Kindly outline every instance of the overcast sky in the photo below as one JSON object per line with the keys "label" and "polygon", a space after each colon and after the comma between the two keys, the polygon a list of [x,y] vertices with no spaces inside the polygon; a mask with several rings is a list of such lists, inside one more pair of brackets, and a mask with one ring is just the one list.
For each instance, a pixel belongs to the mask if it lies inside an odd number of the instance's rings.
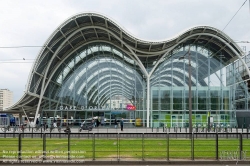
{"label": "overcast sky", "polygon": [[[21,97],[26,87],[27,80],[33,63],[41,48],[37,47],[11,48],[4,48],[2,47],[25,46],[42,46],[55,29],[64,21],[70,17],[78,13],[89,12],[95,12],[103,14],[112,19],[131,34],[138,38],[145,40],[161,41],[172,37],[191,27],[199,25],[208,25],[223,30],[228,23],[239,9],[242,6],[240,10],[223,32],[227,34],[235,41],[250,41],[250,21],[249,0],[156,0],[36,0],[0,0],[0,89],[8,89],[14,92],[14,102],[18,101]],[[246,46],[247,52],[250,51],[250,43],[238,43],[241,47]]]}

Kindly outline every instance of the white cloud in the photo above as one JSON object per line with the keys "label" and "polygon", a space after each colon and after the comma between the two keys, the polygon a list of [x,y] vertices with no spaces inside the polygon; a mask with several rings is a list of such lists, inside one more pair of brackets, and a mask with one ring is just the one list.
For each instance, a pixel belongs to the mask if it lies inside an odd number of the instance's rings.
{"label": "white cloud", "polygon": [[[208,1],[192,0],[185,1],[181,0],[156,0],[152,1],[138,0],[111,0],[107,1],[99,0],[52,0],[35,1],[31,0],[12,0],[10,1],[1,1],[0,6],[0,47],[9,46],[42,46],[55,29],[66,19],[78,13],[91,11],[103,14],[111,18],[133,35],[141,39],[154,40],[162,40],[169,38],[186,29],[198,25],[209,25],[222,30],[240,7],[245,0],[212,0]],[[0,74],[1,72],[0,88],[7,88],[13,91],[16,101],[20,98],[23,93],[32,64],[30,63],[23,63],[23,58],[34,61],[41,48],[38,47],[32,48],[0,48]],[[227,27],[224,32],[228,34],[231,38],[238,41],[245,40],[250,40],[250,18],[249,5],[247,2]],[[15,59],[19,60],[19,63],[4,63],[5,60],[13,61]],[[246,45],[249,51],[250,44],[239,44],[242,46]]]}

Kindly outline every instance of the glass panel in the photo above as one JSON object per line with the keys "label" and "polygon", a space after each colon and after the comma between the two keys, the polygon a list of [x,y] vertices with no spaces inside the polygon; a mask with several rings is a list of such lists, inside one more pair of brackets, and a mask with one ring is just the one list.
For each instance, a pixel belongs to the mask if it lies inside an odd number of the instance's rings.
{"label": "glass panel", "polygon": [[180,90],[173,90],[173,109],[176,110],[182,110],[182,91]]}

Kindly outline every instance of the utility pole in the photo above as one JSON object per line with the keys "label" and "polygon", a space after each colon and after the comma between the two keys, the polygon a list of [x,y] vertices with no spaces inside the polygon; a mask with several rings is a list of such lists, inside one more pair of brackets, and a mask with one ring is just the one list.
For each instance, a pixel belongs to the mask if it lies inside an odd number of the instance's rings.
{"label": "utility pole", "polygon": [[189,80],[188,84],[189,88],[189,133],[192,133],[192,96],[191,85],[192,87],[191,80],[191,56],[190,51],[190,47],[189,45],[189,49],[187,53],[181,57],[180,56],[179,60],[184,59],[187,54],[188,54],[188,62],[189,60],[188,67],[188,74]]}
{"label": "utility pole", "polygon": [[191,58],[190,49],[190,45],[189,48],[188,52],[189,66],[189,85],[188,83],[189,87],[189,133],[192,133],[192,96],[191,85],[192,87],[191,82]]}

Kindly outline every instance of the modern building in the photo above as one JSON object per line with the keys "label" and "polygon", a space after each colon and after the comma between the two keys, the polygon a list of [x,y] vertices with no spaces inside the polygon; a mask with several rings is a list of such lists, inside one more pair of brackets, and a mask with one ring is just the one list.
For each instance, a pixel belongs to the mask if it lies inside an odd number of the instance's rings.
{"label": "modern building", "polygon": [[131,118],[131,110],[120,109],[120,113],[128,119],[141,119],[142,125],[147,127],[164,125],[173,126],[188,126],[191,118],[193,124],[220,124],[233,126],[237,125],[236,113],[249,110],[249,62],[247,57],[238,45],[228,36],[223,32],[215,28],[207,26],[196,26],[185,31],[168,40],[160,41],[147,41],[139,39],[130,34],[108,17],[94,13],[83,13],[71,17],[59,25],[44,44],[35,61],[30,73],[26,91],[22,98],[5,111],[18,112],[26,111],[27,115],[37,118],[38,116],[47,117],[55,116],[68,117],[72,116],[76,119],[86,119],[100,114],[109,120],[119,115],[118,111],[106,106],[117,96],[122,96],[131,102],[136,108]]}
{"label": "modern building", "polygon": [[0,89],[0,111],[3,111],[4,108],[9,107],[12,105],[13,105],[13,92],[7,89]]}

